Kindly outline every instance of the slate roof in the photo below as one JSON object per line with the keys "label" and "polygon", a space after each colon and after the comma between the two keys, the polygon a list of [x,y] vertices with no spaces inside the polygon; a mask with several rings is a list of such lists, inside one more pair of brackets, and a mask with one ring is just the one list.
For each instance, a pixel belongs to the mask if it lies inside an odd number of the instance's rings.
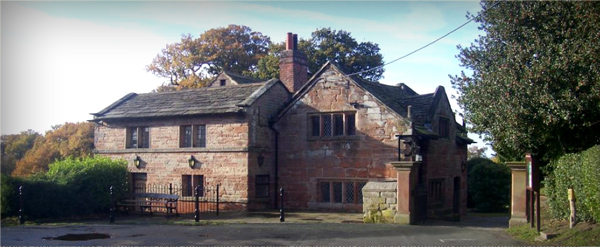
{"label": "slate roof", "polygon": [[[435,94],[428,94],[420,95],[406,85],[402,83],[397,86],[388,85],[375,82],[368,81],[357,76],[350,76],[350,78],[360,86],[370,93],[388,107],[401,116],[406,117],[408,116],[407,111],[408,105],[411,105],[411,113],[412,121],[419,125],[424,125],[430,114],[434,99]],[[287,106],[292,105],[294,101],[302,97],[302,95],[310,89],[319,75],[323,72],[330,66],[335,69],[344,74],[349,74],[340,69],[335,63],[327,62],[302,88],[298,90],[291,101],[287,102]],[[285,107],[277,114],[280,116],[285,113],[287,107]]]}
{"label": "slate roof", "polygon": [[238,84],[242,84],[255,83],[265,81],[260,79],[244,76],[227,71],[223,71],[224,75],[225,74]]}
{"label": "slate roof", "polygon": [[280,81],[273,79],[266,82],[218,87],[194,89],[168,92],[137,94],[131,93],[97,113],[93,113],[95,120],[166,117],[179,116],[185,116],[232,113],[244,111],[243,107],[251,104],[270,87]]}

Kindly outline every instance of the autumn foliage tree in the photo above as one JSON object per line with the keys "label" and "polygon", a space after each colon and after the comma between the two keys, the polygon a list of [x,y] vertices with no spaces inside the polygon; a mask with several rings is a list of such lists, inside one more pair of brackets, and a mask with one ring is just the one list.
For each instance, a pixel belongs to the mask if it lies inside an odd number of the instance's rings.
{"label": "autumn foliage tree", "polygon": [[27,130],[29,131],[24,131],[19,134],[9,135],[1,135],[1,172],[4,174],[11,174],[15,168],[17,161],[24,157],[27,151],[33,148],[35,142],[39,139],[43,139],[43,136],[36,132],[32,130]]}
{"label": "autumn foliage tree", "polygon": [[450,78],[458,93],[458,103],[464,110],[466,120],[472,124],[472,131],[487,136],[498,155],[506,157],[520,157],[528,151],[547,161],[563,154],[580,151],[600,143],[600,66],[600,47],[597,42],[600,38],[600,3],[591,1],[560,1],[556,2],[536,1],[481,1],[483,14],[475,19],[485,33],[468,47],[459,47],[460,65],[469,71]]}
{"label": "autumn foliage tree", "polygon": [[[209,82],[220,72],[224,70],[248,76],[264,79],[279,78],[279,54],[284,48],[284,43],[271,43],[270,38],[259,32],[252,31],[248,26],[230,25],[228,27],[211,29],[201,34],[199,38],[194,38],[191,34],[183,35],[180,42],[169,44],[155,57],[151,64],[146,66],[147,71],[157,76],[167,79],[166,83],[159,87],[156,91],[164,91],[203,87]],[[373,69],[357,75],[369,80],[376,81],[382,78],[384,69],[378,66],[383,65],[383,57],[377,44],[370,42],[358,42],[352,37],[350,32],[328,28],[323,28],[315,30],[309,39],[299,39],[298,49],[307,55],[310,72],[315,72],[328,61],[332,61],[338,64],[346,72],[351,73]]]}
{"label": "autumn foliage tree", "polygon": [[89,122],[82,122],[80,123],[66,123],[62,125],[53,126],[52,130],[46,132],[45,136],[38,135],[35,139],[33,146],[24,153],[23,157],[17,160],[15,168],[11,175],[20,176],[27,176],[48,170],[48,165],[58,159],[59,160],[67,157],[80,158],[92,156],[94,137],[94,124]]}
{"label": "autumn foliage tree", "polygon": [[[183,35],[180,42],[169,44],[162,50],[146,68],[150,72],[157,76],[166,78],[169,86],[173,86],[177,89],[202,87],[216,75],[223,70],[241,74],[245,71],[255,71],[258,60],[267,55],[270,42],[270,38],[259,32],[254,32],[248,26],[231,25],[227,27],[215,28],[202,33],[199,38],[194,38],[191,34]],[[168,90],[168,87],[162,87],[158,90]]]}

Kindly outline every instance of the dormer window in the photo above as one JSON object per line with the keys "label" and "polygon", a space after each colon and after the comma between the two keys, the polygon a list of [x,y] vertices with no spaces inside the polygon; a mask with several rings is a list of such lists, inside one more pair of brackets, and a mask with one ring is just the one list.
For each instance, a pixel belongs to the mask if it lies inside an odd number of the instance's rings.
{"label": "dormer window", "polygon": [[220,81],[220,86],[225,86],[226,84],[226,79],[220,79],[219,83]]}

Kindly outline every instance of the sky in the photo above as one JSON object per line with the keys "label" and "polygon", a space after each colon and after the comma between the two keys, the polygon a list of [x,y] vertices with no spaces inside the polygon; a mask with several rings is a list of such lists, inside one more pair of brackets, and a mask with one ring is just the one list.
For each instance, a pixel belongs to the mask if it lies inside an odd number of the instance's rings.
{"label": "sky", "polygon": [[[272,42],[283,42],[287,32],[297,33],[300,38],[308,39],[314,30],[328,27],[349,32],[358,42],[369,41],[379,44],[385,62],[389,62],[423,46],[449,32],[467,21],[467,12],[476,13],[482,9],[477,1],[387,1],[383,2],[339,1],[326,2],[322,1],[301,2],[285,1],[222,1],[218,2],[204,1],[165,2],[161,1],[107,2],[13,2],[1,1],[1,107],[0,134],[15,134],[30,129],[43,134],[57,124],[86,121],[93,118],[90,114],[101,110],[130,92],[148,93],[166,81],[147,72],[145,68],[166,45],[180,41],[182,34],[191,34],[195,37],[212,28],[225,27],[230,24],[245,25],[270,37]],[[450,97],[456,94],[451,85],[449,75],[461,74],[457,45],[469,46],[481,33],[476,22],[472,22],[438,42],[408,57],[386,66],[382,83],[393,85],[403,82],[420,94],[431,93],[439,86],[443,86]],[[450,98],[453,110],[461,112],[454,100]],[[482,142],[475,134],[470,136],[482,146]],[[457,121],[461,123],[461,118],[457,114]]]}

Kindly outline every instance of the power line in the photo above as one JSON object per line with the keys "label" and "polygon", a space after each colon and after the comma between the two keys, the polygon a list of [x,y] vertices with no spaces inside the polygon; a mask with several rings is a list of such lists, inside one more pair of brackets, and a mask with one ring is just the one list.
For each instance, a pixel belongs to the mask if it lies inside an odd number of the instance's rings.
{"label": "power line", "polygon": [[461,25],[449,32],[435,40],[411,52],[403,56],[393,60],[392,61],[379,66],[377,66],[373,68],[361,71],[349,74],[347,76],[351,76],[378,69],[388,65],[402,59],[407,57],[431,45],[442,39],[463,27],[486,12],[488,10],[497,6],[501,1],[499,1],[496,3],[491,7],[483,11],[476,16],[470,19]]}

